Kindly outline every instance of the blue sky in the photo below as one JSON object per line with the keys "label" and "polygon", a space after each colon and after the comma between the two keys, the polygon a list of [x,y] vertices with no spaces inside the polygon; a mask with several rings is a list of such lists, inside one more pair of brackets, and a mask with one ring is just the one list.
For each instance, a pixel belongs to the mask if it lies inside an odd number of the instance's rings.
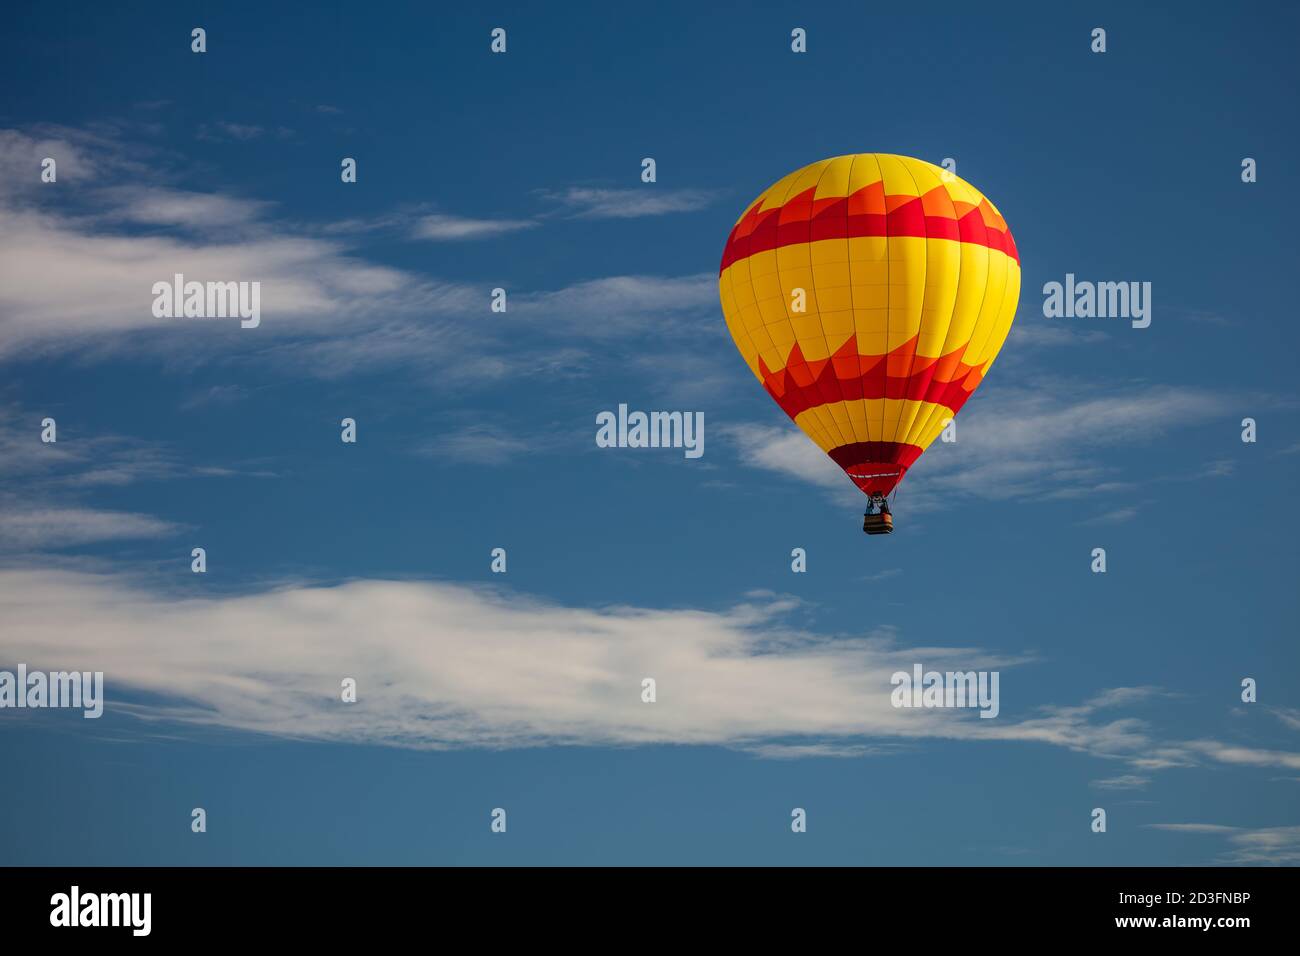
{"label": "blue sky", "polygon": [[[1300,716],[1295,635],[1300,420],[1295,386],[1293,191],[1296,10],[1280,4],[1212,14],[1177,5],[971,8],[955,4],[901,16],[850,4],[761,4],[745,13],[668,3],[628,15],[606,5],[454,11],[414,4],[318,5],[310,15],[246,3],[20,10],[0,40],[0,665],[105,671],[106,715],[0,710],[0,756],[12,782],[0,800],[0,862],[23,864],[522,863],[1171,864],[1300,862]],[[716,269],[730,225],[755,195],[788,171],[830,155],[867,150],[952,159],[1009,220],[1025,268],[1017,324],[985,384],[958,417],[958,443],[933,446],[900,487],[892,538],[862,536],[859,495],[767,398],[730,344],[716,297]],[[914,663],[1000,671],[1001,715],[892,710],[887,676]],[[262,326],[153,319],[150,285],[175,273],[263,283]],[[705,413],[706,453],[595,447],[595,414],[619,405]],[[1043,318],[1041,288],[1064,277],[1153,283],[1153,323]],[[337,701],[343,676],[359,680],[358,704]],[[488,832],[492,807],[508,810],[508,833]],[[190,808],[208,810],[208,833],[190,833]],[[495,26],[509,31],[506,55],[487,51]],[[190,548],[207,549],[208,573],[190,573]],[[39,182],[44,156],[58,158],[58,183]],[[341,418],[358,420],[358,443],[339,442]],[[508,290],[507,314],[489,312],[491,288]],[[808,54],[789,52],[793,27],[808,30]],[[642,677],[658,679],[658,702],[640,703]],[[1240,702],[1241,678],[1258,680],[1259,702]],[[207,29],[208,53],[190,53],[192,27]],[[790,832],[791,808],[808,810],[808,833]],[[358,159],[358,182],[339,182],[344,156]],[[1241,183],[1242,157],[1258,160],[1259,182]],[[508,549],[508,573],[489,572],[494,547]],[[57,419],[58,444],[39,442],[44,417]],[[1089,831],[1091,808],[1107,809],[1107,833]],[[1095,26],[1108,30],[1108,53],[1089,52]],[[793,547],[808,550],[808,573],[790,572]],[[658,182],[639,182],[644,156],[657,159]],[[1240,441],[1242,418],[1258,420],[1259,442]],[[1094,547],[1107,549],[1107,574],[1089,572]]]}

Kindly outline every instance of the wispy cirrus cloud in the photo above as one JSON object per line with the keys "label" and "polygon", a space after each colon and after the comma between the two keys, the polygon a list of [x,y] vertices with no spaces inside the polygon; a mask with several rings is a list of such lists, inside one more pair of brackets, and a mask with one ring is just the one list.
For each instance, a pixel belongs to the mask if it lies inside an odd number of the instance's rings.
{"label": "wispy cirrus cloud", "polygon": [[445,214],[432,214],[419,217],[412,230],[414,238],[438,241],[451,241],[485,239],[534,228],[539,224],[536,220],[524,219],[490,219],[474,218]]}
{"label": "wispy cirrus cloud", "polygon": [[1272,707],[1268,709],[1272,715],[1290,729],[1300,731],[1300,708],[1280,707]]}
{"label": "wispy cirrus cloud", "polygon": [[41,440],[42,416],[15,405],[0,405],[0,526],[0,553],[41,551],[83,544],[171,536],[185,527],[147,514],[86,506],[83,502],[89,493],[106,488],[119,488],[141,482],[182,478],[269,477],[269,471],[243,463],[199,464],[184,461],[163,445],[122,435],[77,433],[65,420],[58,434],[62,440],[50,443]]}
{"label": "wispy cirrus cloud", "polygon": [[[238,352],[254,365],[330,379],[392,366],[407,366],[435,387],[458,389],[536,375],[581,376],[589,367],[586,341],[659,334],[717,305],[710,277],[609,276],[550,290],[512,290],[510,311],[496,322],[464,321],[487,311],[486,290],[478,285],[450,282],[370,262],[354,248],[358,238],[376,232],[467,240],[531,228],[533,219],[498,220],[408,209],[371,219],[312,226],[274,218],[274,203],[182,188],[174,176],[144,164],[119,127],[90,132],[54,127],[33,131],[0,130],[0,359],[72,353],[100,357],[128,353],[193,364]],[[161,319],[152,315],[153,285],[179,274],[197,281],[256,281],[260,283],[262,322],[255,332],[232,322]],[[40,159],[50,153],[58,158],[61,177],[77,183],[73,204],[45,201],[65,195],[39,183]],[[184,165],[171,157],[158,168]]]}
{"label": "wispy cirrus cloud", "polygon": [[104,201],[106,219],[130,222],[146,225],[183,227],[190,230],[226,230],[254,225],[274,204],[267,202],[157,186],[106,186],[98,193]]}
{"label": "wispy cirrus cloud", "polygon": [[47,158],[55,159],[58,182],[90,182],[104,173],[106,167],[127,164],[127,158],[114,155],[119,151],[111,135],[49,124],[41,124],[25,130],[0,129],[0,169],[5,173],[0,179],[0,198],[7,197],[11,202],[16,194],[29,194],[50,184],[41,183],[42,162]]}
{"label": "wispy cirrus cloud", "polygon": [[1014,323],[998,362],[1016,359],[1024,349],[1036,349],[1056,348],[1095,344],[1110,340],[1110,335],[1105,331],[1078,325],[1055,324],[1023,319]]}
{"label": "wispy cirrus cloud", "polygon": [[1155,687],[1139,686],[1107,689],[1079,705],[1042,707],[1040,714],[1014,723],[991,728],[987,732],[991,737],[1048,743],[1096,756],[1120,761],[1137,770],[1147,771],[1194,766],[1201,762],[1199,754],[1180,741],[1169,740],[1154,733],[1147,720],[1132,716],[1112,717],[1117,709],[1134,707],[1164,696],[1164,692]]}
{"label": "wispy cirrus cloud", "polygon": [[[321,237],[270,219],[270,203],[179,188],[158,171],[146,167],[116,128],[93,133],[62,128],[0,133],[0,355],[96,350],[174,351],[270,345],[280,337],[318,338],[329,335],[345,322],[373,330],[387,323],[446,316],[469,304],[468,289],[366,261],[341,240]],[[152,285],[178,274],[201,281],[259,281],[264,320],[253,340],[230,336],[230,323],[196,323],[154,317]],[[49,154],[59,162],[59,186],[39,183],[40,158]],[[79,186],[61,203],[59,190],[66,178]]]}
{"label": "wispy cirrus cloud", "polygon": [[862,576],[862,580],[872,582],[882,581],[897,577],[903,574],[903,569],[899,568],[888,568]]}
{"label": "wispy cirrus cloud", "polygon": [[[414,311],[421,302],[435,310],[447,302],[446,292],[395,270],[350,257],[342,245],[275,233],[232,241],[221,239],[197,243],[170,236],[122,235],[96,230],[53,214],[9,211],[0,215],[0,357],[24,347],[35,352],[93,346],[103,348],[124,346],[123,335],[152,333],[133,342],[137,347],[159,349],[184,343],[191,347],[238,328],[238,323],[188,323],[152,315],[153,284],[181,273],[192,280],[261,281],[265,335],[289,334],[318,335],[343,321],[388,316],[394,311]],[[189,336],[176,335],[183,327]]]}
{"label": "wispy cirrus cloud", "polygon": [[734,444],[742,463],[747,465],[811,484],[830,492],[840,501],[858,503],[862,495],[845,475],[844,471],[802,432],[793,426],[740,424],[722,427],[721,433]]}
{"label": "wispy cirrus cloud", "polygon": [[226,121],[213,121],[215,122],[201,124],[196,135],[199,140],[214,142],[229,140],[245,142],[259,139],[266,135],[276,136],[282,139],[293,136],[293,130],[281,126],[271,129],[255,124],[248,124]]}
{"label": "wispy cirrus cloud", "polygon": [[[957,442],[935,442],[907,474],[908,509],[915,513],[940,509],[972,499],[1023,499],[1056,500],[1128,493],[1146,482],[1221,477],[1232,473],[1232,461],[1209,461],[1193,473],[1148,475],[1125,479],[1115,468],[1101,463],[1100,449],[1141,443],[1170,432],[1230,416],[1235,405],[1232,396],[1200,388],[1154,385],[1113,389],[1072,389],[1057,395],[1050,388],[994,387],[973,401],[957,420]],[[730,432],[743,463],[817,485],[843,497],[858,494],[841,470],[793,426],[735,426]],[[1109,513],[1084,519],[1103,522],[1133,516],[1138,505],[1129,503],[1126,514]]]}
{"label": "wispy cirrus cloud", "polygon": [[558,213],[581,219],[625,219],[694,211],[713,202],[714,194],[701,190],[668,190],[645,192],[633,189],[587,189],[575,187],[559,192],[542,191],[538,193],[552,208],[524,217],[476,217],[442,211],[432,212],[411,209],[376,216],[366,220],[349,220],[324,227],[326,233],[362,232],[402,228],[413,239],[445,242],[484,240],[538,228]]}
{"label": "wispy cirrus cloud", "polygon": [[127,539],[166,537],[182,530],[181,526],[145,514],[79,507],[32,506],[23,502],[0,499],[0,550],[40,550]]}
{"label": "wispy cirrus cloud", "polygon": [[[1101,525],[1122,524],[1132,520],[1140,514],[1140,507],[1134,505],[1120,507],[1114,507],[1094,516],[1076,522],[1081,525]],[[1092,490],[1092,494],[1107,494],[1110,490],[1100,486]],[[1129,486],[1125,485],[1121,490],[1125,490]]]}
{"label": "wispy cirrus cloud", "polygon": [[1231,848],[1223,857],[1224,862],[1239,865],[1300,865],[1300,825],[1248,829],[1227,836]]}
{"label": "wispy cirrus cloud", "polygon": [[234,384],[227,385],[213,385],[195,392],[186,399],[180,407],[185,410],[196,408],[233,405],[250,397],[251,391],[243,386]]}
{"label": "wispy cirrus cloud", "polygon": [[602,339],[633,335],[649,337],[661,336],[674,324],[717,308],[716,277],[702,273],[675,277],[640,275],[605,277],[577,282],[558,290],[527,293],[518,297],[513,308],[518,321],[531,323],[536,318],[546,318],[552,327],[583,338]]}
{"label": "wispy cirrus cloud", "polygon": [[603,188],[574,186],[560,191],[542,191],[542,196],[576,218],[599,219],[636,218],[697,211],[710,205],[722,195],[714,191],[699,189],[673,189],[660,187],[656,184],[646,184],[638,188]]}
{"label": "wispy cirrus cloud", "polygon": [[537,453],[533,443],[502,429],[488,425],[473,425],[435,436],[419,447],[418,453],[425,457],[461,463],[480,464],[498,464],[526,455],[535,456]]}
{"label": "wispy cirrus cloud", "polygon": [[398,208],[363,217],[332,221],[322,224],[303,224],[304,231],[325,236],[364,236],[370,234],[382,234],[393,239],[413,239],[419,241],[454,242],[487,240],[534,229],[543,224],[540,218],[470,216],[437,210],[426,203]]}
{"label": "wispy cirrus cloud", "polygon": [[1142,789],[1148,786],[1152,780],[1148,777],[1135,774],[1125,774],[1114,777],[1091,781],[1091,786],[1098,789],[1113,790]]}
{"label": "wispy cirrus cloud", "polygon": [[1248,866],[1275,865],[1300,865],[1300,826],[1262,827],[1239,827],[1201,823],[1147,823],[1148,828],[1170,832],[1211,835],[1224,838],[1230,847],[1219,855],[1217,862],[1222,864]]}
{"label": "wispy cirrus cloud", "polygon": [[259,125],[244,124],[222,121],[218,121],[208,124],[202,124],[197,135],[199,139],[217,140],[225,138],[240,140],[250,140],[258,138],[264,133],[264,129]]}
{"label": "wispy cirrus cloud", "polygon": [[[1127,765],[1134,773],[1207,764],[1239,765],[1228,744],[1188,743],[1157,735],[1144,720],[1117,711],[1158,700],[1164,692],[1148,687],[1110,689],[1077,706],[1045,708],[1029,718],[982,720],[969,710],[914,710],[892,706],[890,677],[922,657],[934,669],[1010,670],[1026,659],[977,648],[905,646],[891,627],[854,635],[818,634],[790,624],[796,600],[760,592],[727,609],[571,606],[500,589],[429,581],[357,580],[334,586],[295,584],[238,595],[180,596],[159,592],[127,574],[39,568],[0,570],[0,647],[7,657],[41,667],[104,670],[109,687],[152,696],[154,702],[117,705],[140,717],[304,739],[357,741],[420,748],[501,748],[543,745],[707,744],[741,748],[770,757],[859,756],[927,739],[1044,743]],[[358,704],[344,704],[339,697],[342,679],[357,680]],[[641,702],[642,681],[656,679],[658,703]],[[1267,765],[1290,766],[1300,755],[1272,752]]]}
{"label": "wispy cirrus cloud", "polygon": [[1300,754],[1252,746],[1227,744],[1219,741],[1201,739],[1188,742],[1185,746],[1189,751],[1205,755],[1220,763],[1257,767],[1277,767],[1300,771]]}
{"label": "wispy cirrus cloud", "polygon": [[[975,715],[899,710],[890,705],[889,675],[909,659],[886,630],[865,638],[829,640],[791,630],[780,623],[793,601],[761,595],[727,610],[584,609],[507,592],[438,582],[357,580],[333,587],[295,586],[237,596],[176,598],[153,592],[126,577],[57,570],[0,570],[0,615],[6,622],[3,647],[7,659],[104,671],[108,685],[165,697],[167,703],[137,707],[141,716],[305,739],[348,740],[416,747],[516,747],[555,743],[594,745],[668,742],[741,746],[769,742],[824,744],[873,733],[902,738],[961,732]],[[928,660],[959,660],[969,667],[1004,666],[1010,659],[971,649],[929,648]],[[339,687],[344,677],[357,679],[360,699],[355,707],[340,702]],[[651,675],[658,681],[658,704],[641,702],[641,681]],[[367,634],[363,645],[348,635]]]}
{"label": "wispy cirrus cloud", "polygon": [[23,482],[38,487],[42,495],[101,487],[119,487],[141,481],[166,479],[185,476],[218,475],[234,472],[222,465],[197,465],[182,461],[163,445],[128,436],[109,433],[84,434],[70,431],[66,419],[57,433],[63,440],[48,443],[41,440],[43,415],[18,405],[0,405],[0,479]]}

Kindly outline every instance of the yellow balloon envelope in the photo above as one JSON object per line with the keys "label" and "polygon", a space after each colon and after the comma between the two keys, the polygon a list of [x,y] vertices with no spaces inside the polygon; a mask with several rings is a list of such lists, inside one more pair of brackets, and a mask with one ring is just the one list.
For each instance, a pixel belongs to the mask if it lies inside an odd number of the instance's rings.
{"label": "yellow balloon envelope", "polygon": [[979,385],[1008,334],[1018,303],[1020,272],[1018,252],[1004,218],[982,194],[950,172],[917,159],[889,154],[856,154],[823,160],[791,173],[770,187],[745,210],[728,237],[721,264],[719,286],[723,312],[734,342],[753,373],[792,420],[867,493],[888,494]]}

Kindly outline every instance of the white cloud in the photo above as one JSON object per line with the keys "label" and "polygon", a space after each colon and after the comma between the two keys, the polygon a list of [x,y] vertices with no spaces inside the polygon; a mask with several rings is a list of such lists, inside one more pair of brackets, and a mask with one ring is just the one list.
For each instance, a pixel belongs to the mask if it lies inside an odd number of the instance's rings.
{"label": "white cloud", "polygon": [[[420,304],[436,307],[443,300],[438,291],[418,283],[402,273],[348,257],[341,246],[326,241],[278,235],[197,243],[166,236],[128,236],[88,231],[83,225],[49,214],[0,211],[0,357],[21,348],[66,348],[75,343],[111,345],[130,333],[150,333],[150,347],[189,345],[241,331],[260,336],[257,343],[281,333],[320,334],[345,321],[358,321],[393,310],[410,311]],[[238,329],[238,321],[198,323],[152,316],[153,283],[169,280],[176,272],[200,281],[260,281],[262,324],[256,331]]]}
{"label": "white cloud", "polygon": [[1162,823],[1146,825],[1150,828],[1179,833],[1196,833],[1225,837],[1231,848],[1219,856],[1217,862],[1225,865],[1248,866],[1274,865],[1279,866],[1292,866],[1300,864],[1300,826],[1248,828],[1199,823]]}
{"label": "white cloud", "polygon": [[207,406],[214,406],[231,405],[247,399],[252,392],[243,386],[234,384],[227,385],[214,385],[194,393],[180,406],[184,409],[199,408]]}
{"label": "white cloud", "polygon": [[108,207],[107,218],[149,225],[176,226],[199,230],[219,230],[246,226],[255,222],[273,204],[265,202],[162,187],[114,186],[103,189],[99,195]]}
{"label": "white cloud", "polygon": [[248,141],[261,137],[265,131],[263,127],[252,124],[245,124],[223,121],[211,122],[200,125],[197,137],[202,140],[217,141],[225,139],[232,139],[242,141]]}
{"label": "white cloud", "polygon": [[[140,158],[110,131],[99,135],[55,127],[44,138],[12,130],[0,131],[0,276],[0,359],[21,349],[33,352],[128,348],[172,352],[215,347],[261,349],[285,335],[318,339],[337,330],[344,322],[372,331],[390,322],[442,316],[469,303],[469,287],[430,281],[356,257],[343,242],[305,235],[264,218],[272,204],[155,184],[162,172],[140,169]],[[257,330],[239,330],[237,324],[154,318],[152,285],[178,274],[201,281],[259,281],[263,322]],[[81,180],[82,190],[68,194],[86,208],[75,213],[68,204],[44,201],[54,193],[39,193],[39,157],[47,152],[58,158],[60,179]],[[121,231],[123,225],[156,227],[148,234]]]}
{"label": "white cloud", "polygon": [[1300,769],[1300,754],[1261,748],[1231,745],[1211,740],[1198,740],[1187,743],[1188,748],[1222,763],[1258,767],[1278,767],[1295,770]]}
{"label": "white cloud", "polygon": [[647,184],[640,188],[621,189],[572,187],[560,192],[545,193],[546,198],[559,203],[578,218],[635,218],[696,211],[713,203],[719,196],[715,192],[697,189],[666,189],[654,184]]}
{"label": "white cloud", "polygon": [[1300,730],[1300,708],[1278,707],[1273,707],[1268,710],[1271,713],[1286,726],[1293,730]]}
{"label": "white cloud", "polygon": [[1051,348],[1094,344],[1110,340],[1108,332],[1078,324],[1050,323],[1022,316],[1013,325],[1005,346],[1005,358],[1017,357],[1022,348]]}
{"label": "white cloud", "polygon": [[41,415],[14,405],[0,405],[0,481],[8,482],[10,491],[0,485],[0,551],[9,553],[62,548],[75,545],[172,535],[184,527],[149,515],[83,506],[76,501],[92,490],[130,485],[138,482],[201,477],[247,476],[266,477],[268,473],[238,464],[198,464],[182,462],[164,445],[109,433],[83,433],[66,423],[59,424],[59,442],[42,442]]}
{"label": "white cloud", "polygon": [[[699,318],[717,308],[714,276],[613,276],[543,292],[514,291],[502,323],[466,322],[487,310],[486,290],[476,285],[438,281],[370,262],[351,250],[356,236],[380,230],[409,234],[420,213],[409,210],[369,220],[314,226],[288,224],[269,218],[273,203],[151,184],[169,164],[145,148],[159,168],[141,168],[141,150],[127,147],[116,130],[95,134],[53,127],[40,135],[0,130],[0,360],[15,354],[156,355],[178,368],[237,353],[246,363],[331,379],[401,364],[436,388],[456,389],[531,376],[582,376],[590,369],[589,354],[575,342],[624,336],[662,338],[669,327],[686,328],[685,317]],[[177,272],[191,280],[260,282],[262,323],[256,330],[241,330],[236,322],[159,319],[152,315],[154,282],[170,281]],[[532,224],[429,214],[422,222],[428,235],[469,237]],[[74,196],[80,207],[48,203],[39,191],[39,159],[49,151],[59,157],[61,178],[84,181]]]}
{"label": "white cloud", "polygon": [[1223,825],[1190,823],[1164,823],[1160,824],[1147,824],[1147,828],[1178,832],[1213,833],[1225,833],[1234,832],[1237,828]]}
{"label": "white cloud", "polygon": [[[58,442],[48,443],[41,441],[41,415],[17,405],[0,405],[0,479],[26,480],[29,485],[24,501],[30,505],[34,491],[42,494],[71,492],[106,486],[125,486],[136,482],[180,477],[235,473],[229,465],[197,465],[182,462],[163,445],[111,433],[86,433],[74,430],[67,422],[59,423]],[[0,507],[8,504],[5,495],[0,492]]]}
{"label": "white cloud", "polygon": [[54,548],[123,539],[163,537],[181,530],[178,525],[143,514],[76,507],[29,507],[15,505],[0,512],[0,549],[19,550]]}
{"label": "white cloud", "polygon": [[[165,695],[173,702],[152,716],[302,738],[370,741],[422,747],[517,746],[546,743],[617,744],[664,742],[741,745],[808,734],[836,738],[876,735],[911,737],[982,723],[974,713],[897,710],[890,705],[888,675],[909,661],[886,637],[828,640],[785,630],[777,618],[791,603],[767,597],[720,612],[638,608],[582,609],[452,584],[392,581],[354,581],[335,587],[293,587],[236,597],[178,598],[155,595],[119,576],[51,571],[0,571],[0,603],[5,659],[105,671],[107,685]],[[1006,663],[981,651],[931,648],[926,660],[979,668]],[[343,677],[358,679],[360,703],[351,707],[338,700]],[[658,681],[659,703],[641,703],[641,680],[650,675]]]}
{"label": "white cloud", "polygon": [[903,569],[899,568],[887,568],[863,576],[862,580],[872,582],[887,580],[903,574]]}
{"label": "white cloud", "polygon": [[[231,355],[282,372],[332,378],[400,365],[411,369],[433,388],[456,389],[538,375],[573,377],[589,374],[591,356],[577,343],[623,336],[662,340],[669,329],[690,330],[690,322],[716,312],[716,278],[706,274],[678,277],[612,276],[545,291],[512,290],[509,314],[495,323],[465,321],[487,309],[482,286],[433,279],[366,261],[352,245],[374,231],[408,235],[420,222],[427,238],[474,238],[533,225],[531,220],[472,219],[411,209],[364,220],[311,225],[272,219],[273,203],[175,187],[184,160],[125,140],[125,126],[107,126],[98,132],[52,127],[33,132],[0,131],[0,361],[19,353],[34,356],[72,353],[95,359],[121,353],[155,355],[177,369]],[[152,316],[153,284],[178,274],[195,281],[259,281],[262,322],[257,329],[240,329],[237,322],[159,319]],[[84,186],[51,203],[39,184],[39,160],[50,152],[60,161],[60,177]],[[653,378],[651,358],[641,351],[628,359],[632,370]]]}
{"label": "white cloud", "polygon": [[682,321],[679,335],[675,334],[670,342],[658,341],[667,323],[654,322],[652,338],[638,343],[638,348],[623,360],[623,366],[644,380],[645,401],[663,403],[680,408],[713,409],[736,394],[738,390],[752,388],[754,383],[747,370],[735,360],[724,330],[719,325],[716,345],[708,340],[710,326]]}
{"label": "white cloud", "polygon": [[[1113,524],[1121,524],[1136,518],[1140,512],[1140,507],[1135,506],[1115,507],[1077,523],[1084,525]],[[1093,494],[1106,494],[1104,490],[1096,489]]]}
{"label": "white cloud", "polygon": [[501,219],[479,219],[441,214],[432,214],[421,217],[415,224],[412,233],[417,238],[444,241],[483,239],[537,227],[538,223],[533,220]]}
{"label": "white cloud", "polygon": [[661,277],[640,275],[607,277],[579,282],[558,290],[525,294],[512,299],[510,311],[519,322],[536,327],[540,318],[546,318],[548,327],[575,336],[597,339],[634,335],[662,337],[668,329],[685,317],[711,313],[718,308],[716,277],[705,273],[676,277]]}
{"label": "white cloud", "polygon": [[743,463],[812,484],[837,494],[844,502],[865,500],[841,468],[804,434],[792,425],[788,427],[743,424],[723,427],[720,432],[733,442]]}
{"label": "white cloud", "polygon": [[[1159,693],[1149,688],[1118,689],[1074,707],[1048,708],[1042,716],[1016,721],[1006,715],[1005,672],[1023,660],[973,648],[903,648],[888,627],[863,636],[813,635],[785,623],[796,602],[761,593],[730,609],[584,608],[560,605],[500,590],[438,582],[359,580],[331,587],[296,585],[241,595],[186,597],[155,592],[126,575],[41,568],[0,571],[0,651],[34,667],[104,670],[111,699],[130,690],[162,696],[167,703],[121,705],[142,717],[308,739],[357,741],[424,748],[670,743],[723,745],[779,757],[853,755],[923,738],[1042,742],[1148,769],[1224,760],[1224,750],[1159,741],[1136,718],[1106,718],[1104,711],[1141,702]],[[1003,717],[985,721],[969,710],[909,710],[891,706],[889,676],[921,659],[933,669],[1003,670]],[[346,676],[358,680],[359,704],[342,704],[339,684]],[[657,679],[658,703],[641,703],[641,680]],[[1270,765],[1291,766],[1300,755],[1272,753]]]}
{"label": "white cloud", "polygon": [[1084,706],[1090,708],[1107,708],[1123,706],[1130,706],[1150,701],[1161,697],[1172,696],[1160,688],[1148,685],[1113,688],[1100,692],[1086,702]]}
{"label": "white cloud", "polygon": [[1070,390],[1058,397],[1049,386],[1029,389],[1000,386],[975,399],[971,406],[978,414],[958,418],[959,441],[951,447],[955,450],[974,444],[984,454],[1048,454],[1059,449],[1077,450],[1145,440],[1189,424],[1203,422],[1225,413],[1231,404],[1221,394],[1194,388],[1157,385],[1113,390],[1090,388],[1080,395]]}
{"label": "white cloud", "polygon": [[[980,394],[957,418],[957,443],[935,442],[909,472],[904,486],[910,513],[936,510],[968,499],[1061,499],[1115,496],[1139,486],[1139,481],[1118,481],[1111,468],[1099,464],[1098,450],[1109,446],[1141,443],[1173,430],[1198,425],[1230,413],[1232,403],[1228,396],[1199,389],[1164,386],[1126,388],[1115,393],[1055,394],[1052,389],[1002,386]],[[793,425],[784,427],[742,426],[731,429],[743,462],[836,491],[844,487],[857,494],[843,472]],[[1209,462],[1191,474],[1147,476],[1146,482],[1219,477],[1231,471],[1220,462]],[[1098,523],[1132,518],[1137,507],[1131,503],[1087,519]]]}
{"label": "white cloud", "polygon": [[29,192],[42,188],[51,189],[53,184],[41,183],[42,162],[46,157],[56,161],[58,183],[92,181],[102,170],[102,163],[92,158],[96,147],[104,142],[97,136],[57,126],[41,126],[28,133],[12,129],[0,129],[0,198],[6,193]]}
{"label": "white cloud", "polygon": [[1091,785],[1096,788],[1109,790],[1142,789],[1150,784],[1150,778],[1134,774],[1125,774],[1114,777],[1092,781]]}
{"label": "white cloud", "polygon": [[536,457],[537,451],[533,443],[495,427],[484,425],[473,425],[434,438],[419,450],[422,455],[435,459],[480,464],[501,464],[513,458]]}
{"label": "white cloud", "polygon": [[836,743],[797,744],[775,743],[765,743],[743,747],[746,752],[767,759],[788,760],[814,758],[855,758],[894,753],[897,747]]}
{"label": "white cloud", "polygon": [[1233,848],[1224,857],[1224,861],[1233,865],[1300,865],[1300,826],[1284,826],[1252,829],[1230,835],[1228,839]]}

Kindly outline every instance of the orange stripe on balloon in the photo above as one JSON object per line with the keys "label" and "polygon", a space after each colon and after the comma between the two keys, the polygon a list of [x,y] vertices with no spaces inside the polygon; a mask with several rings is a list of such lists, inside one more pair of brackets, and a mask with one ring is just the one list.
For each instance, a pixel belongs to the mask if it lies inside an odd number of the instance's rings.
{"label": "orange stripe on balloon", "polygon": [[925,402],[942,406],[956,414],[982,379],[982,369],[962,362],[966,345],[937,359],[922,359],[920,368],[913,368],[916,336],[885,355],[859,355],[855,336],[851,335],[829,360],[806,360],[798,343],[794,345],[783,369],[773,370],[759,357],[760,376],[766,390],[792,419],[810,409],[828,403],[861,399],[890,399]]}

